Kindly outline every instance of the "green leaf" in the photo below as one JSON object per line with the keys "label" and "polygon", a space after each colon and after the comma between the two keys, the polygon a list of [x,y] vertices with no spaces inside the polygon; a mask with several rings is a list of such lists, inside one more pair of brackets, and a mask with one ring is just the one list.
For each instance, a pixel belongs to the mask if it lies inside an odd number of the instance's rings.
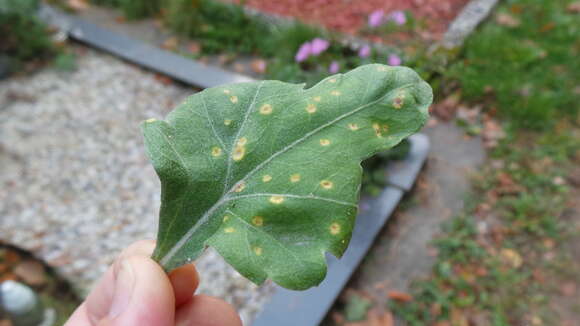
{"label": "green leaf", "polygon": [[207,245],[213,247],[244,276],[258,284],[269,278],[282,286],[292,289],[306,289],[320,283],[326,274],[325,251],[340,257],[347,247],[354,224],[362,171],[360,161],[374,154],[392,147],[421,128],[428,117],[428,107],[432,101],[432,89],[410,68],[375,65],[362,66],[348,73],[330,76],[308,90],[304,86],[273,81],[234,84],[207,89],[190,97],[167,117],[166,121],[150,120],[143,123],[143,130],[148,154],[161,180],[161,206],[157,248],[152,256],[167,270],[171,270],[198,257]]}

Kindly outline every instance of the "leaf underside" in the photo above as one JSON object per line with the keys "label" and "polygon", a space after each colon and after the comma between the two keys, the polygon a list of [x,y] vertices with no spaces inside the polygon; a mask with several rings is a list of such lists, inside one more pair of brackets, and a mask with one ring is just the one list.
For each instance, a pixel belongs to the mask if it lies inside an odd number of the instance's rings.
{"label": "leaf underside", "polygon": [[289,289],[306,289],[320,283],[326,275],[325,251],[340,257],[347,248],[354,224],[362,172],[360,162],[369,156],[392,147],[421,128],[426,121],[432,98],[431,88],[412,69],[374,64],[360,67],[348,73],[330,76],[308,90],[301,85],[272,81],[233,84],[207,89],[188,98],[162,121],[151,119],[142,124],[147,152],[161,181],[161,207],[157,245],[153,257],[168,271],[187,263],[198,257],[206,246],[212,246],[241,274],[259,285],[268,278]]}

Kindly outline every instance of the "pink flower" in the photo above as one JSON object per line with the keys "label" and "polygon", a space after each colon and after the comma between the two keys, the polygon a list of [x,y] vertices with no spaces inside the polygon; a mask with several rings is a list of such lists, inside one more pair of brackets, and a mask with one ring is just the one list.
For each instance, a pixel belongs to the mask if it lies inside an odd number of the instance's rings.
{"label": "pink flower", "polygon": [[306,60],[312,53],[312,47],[310,42],[304,42],[300,47],[295,56],[295,61],[297,62],[301,62]]}
{"label": "pink flower", "polygon": [[389,20],[392,20],[396,24],[400,26],[406,24],[407,20],[407,18],[405,13],[406,12],[398,10],[400,11],[395,11],[390,14],[389,16]]}
{"label": "pink flower", "polygon": [[326,40],[319,38],[315,38],[310,42],[311,46],[311,54],[316,56],[317,55],[321,54],[323,52],[329,47],[330,43]]}
{"label": "pink flower", "polygon": [[360,48],[358,53],[359,57],[364,58],[366,58],[370,56],[371,52],[371,50],[370,46],[366,45],[365,45]]}
{"label": "pink flower", "polygon": [[374,28],[378,27],[379,26],[383,23],[384,17],[384,11],[381,9],[380,9],[373,11],[368,17],[368,23],[369,27]]}
{"label": "pink flower", "polygon": [[329,73],[334,74],[338,73],[338,72],[340,68],[339,63],[336,61],[332,61],[330,65],[329,66]]}
{"label": "pink flower", "polygon": [[402,64],[402,60],[399,56],[395,54],[390,54],[388,58],[388,65],[393,66],[398,66]]}

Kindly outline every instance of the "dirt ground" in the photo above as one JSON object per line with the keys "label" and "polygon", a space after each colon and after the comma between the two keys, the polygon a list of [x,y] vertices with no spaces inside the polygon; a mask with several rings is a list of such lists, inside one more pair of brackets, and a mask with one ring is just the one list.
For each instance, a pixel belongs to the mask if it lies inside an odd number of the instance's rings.
{"label": "dirt ground", "polygon": [[425,26],[422,31],[424,38],[432,40],[439,40],[453,19],[469,0],[440,0],[436,1],[422,0],[392,0],[388,1],[380,0],[355,1],[349,0],[279,0],[275,1],[267,0],[247,0],[246,5],[264,12],[289,17],[294,17],[306,22],[322,25],[328,28],[351,34],[355,34],[362,28],[366,26],[368,16],[371,12],[381,9],[388,15],[391,11],[402,10],[410,12],[415,19]]}

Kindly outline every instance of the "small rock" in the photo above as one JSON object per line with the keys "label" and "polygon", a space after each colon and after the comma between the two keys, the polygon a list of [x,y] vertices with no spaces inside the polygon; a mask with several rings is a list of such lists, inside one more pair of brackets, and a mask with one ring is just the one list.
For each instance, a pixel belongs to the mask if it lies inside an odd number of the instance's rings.
{"label": "small rock", "polygon": [[45,284],[47,280],[46,276],[46,272],[44,266],[40,263],[36,261],[30,260],[24,260],[17,265],[14,269],[14,273],[21,279],[26,283],[32,286],[41,286]]}

